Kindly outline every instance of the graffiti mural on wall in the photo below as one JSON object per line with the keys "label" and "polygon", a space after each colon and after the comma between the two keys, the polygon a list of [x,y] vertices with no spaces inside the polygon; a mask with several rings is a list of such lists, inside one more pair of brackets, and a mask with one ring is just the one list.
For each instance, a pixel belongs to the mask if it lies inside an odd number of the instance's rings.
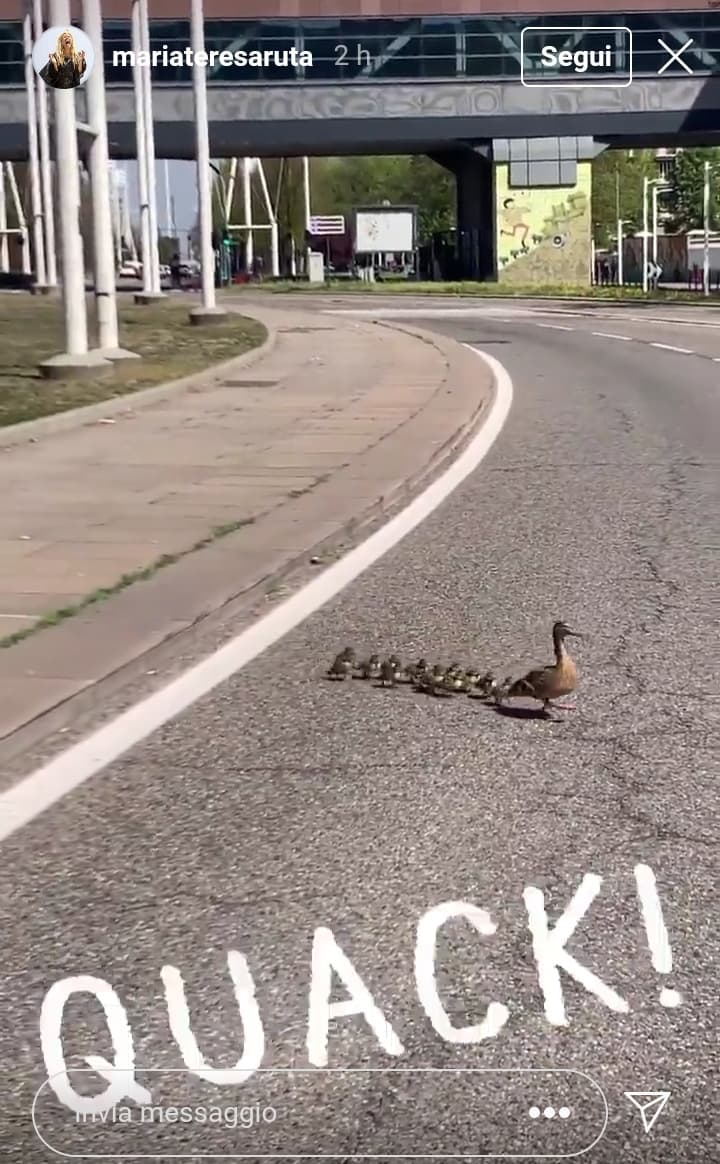
{"label": "graffiti mural on wall", "polygon": [[516,189],[508,187],[506,165],[498,166],[496,174],[498,278],[500,282],[588,284],[590,279],[590,249],[591,227],[590,194],[590,165],[579,163],[578,178],[575,188],[552,188]]}

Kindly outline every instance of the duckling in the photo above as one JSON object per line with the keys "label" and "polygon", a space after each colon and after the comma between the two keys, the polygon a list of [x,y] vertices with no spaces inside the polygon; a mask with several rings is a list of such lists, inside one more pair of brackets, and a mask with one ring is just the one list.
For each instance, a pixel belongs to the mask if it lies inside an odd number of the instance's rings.
{"label": "duckling", "polygon": [[494,697],[496,705],[501,705],[504,699],[512,686],[514,681],[512,675],[506,676],[502,683],[498,684],[494,692]]}
{"label": "duckling", "polygon": [[451,691],[460,692],[467,691],[467,685],[464,671],[459,666],[454,664],[450,667],[446,673],[445,680],[446,684]]}
{"label": "duckling", "polygon": [[357,672],[354,677],[359,679],[368,680],[378,679],[380,676],[380,657],[376,654],[371,654],[367,660],[361,662],[357,668]]}
{"label": "duckling", "polygon": [[577,669],[565,646],[565,637],[583,638],[581,634],[572,630],[562,621],[558,621],[553,625],[552,636],[556,663],[529,671],[525,676],[511,683],[503,698],[529,697],[541,701],[543,714],[547,715],[550,708],[561,710],[574,710],[566,705],[554,704],[554,700],[570,694],[575,690],[578,680]]}
{"label": "duckling", "polygon": [[486,671],[478,680],[473,689],[469,693],[470,698],[486,699],[490,698],[496,686],[496,679],[491,671]]}
{"label": "duckling", "polygon": [[431,673],[432,693],[435,695],[450,695],[453,691],[454,674],[450,668],[446,668],[439,664],[435,664]]}
{"label": "duckling", "polygon": [[476,688],[480,681],[481,677],[480,672],[472,668],[465,671],[465,677],[468,693],[472,690]]}
{"label": "duckling", "polygon": [[423,676],[429,672],[429,666],[425,658],[421,657],[415,664],[409,664],[406,670],[410,682],[417,682],[418,678]]}
{"label": "duckling", "polygon": [[344,680],[352,674],[353,666],[353,661],[345,657],[345,653],[341,652],[336,657],[326,673],[327,678],[333,680]]}
{"label": "duckling", "polygon": [[394,687],[396,684],[396,669],[395,664],[389,659],[381,663],[379,679],[379,685],[383,687]]}
{"label": "duckling", "polygon": [[388,661],[393,665],[395,682],[402,684],[409,684],[412,680],[412,676],[410,667],[403,665],[400,659],[395,655],[391,655]]}
{"label": "duckling", "polygon": [[423,693],[435,696],[448,696],[452,694],[447,685],[445,669],[441,665],[437,664],[431,669],[426,669],[422,673],[417,675],[414,685],[416,690]]}
{"label": "duckling", "polygon": [[347,646],[343,650],[338,657],[343,660],[351,663],[355,663],[356,659],[356,653],[353,647]]}

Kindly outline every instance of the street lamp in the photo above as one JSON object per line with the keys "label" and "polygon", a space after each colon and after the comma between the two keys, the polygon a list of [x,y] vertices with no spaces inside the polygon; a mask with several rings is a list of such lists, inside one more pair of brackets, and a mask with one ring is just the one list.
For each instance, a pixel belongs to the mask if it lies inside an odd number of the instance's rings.
{"label": "street lamp", "polygon": [[617,285],[621,287],[624,286],[624,225],[631,225],[631,220],[625,220],[618,217],[617,224],[616,240],[617,250]]}
{"label": "street lamp", "polygon": [[649,289],[649,239],[650,235],[649,224],[649,191],[652,186],[652,260],[655,267],[657,267],[658,244],[658,211],[657,206],[658,188],[663,189],[668,185],[665,179],[661,178],[651,179],[644,177],[643,182],[643,292],[647,293]]}
{"label": "street lamp", "polygon": [[703,209],[704,243],[703,268],[703,289],[705,297],[710,295],[710,187],[710,162],[706,160],[704,164]]}

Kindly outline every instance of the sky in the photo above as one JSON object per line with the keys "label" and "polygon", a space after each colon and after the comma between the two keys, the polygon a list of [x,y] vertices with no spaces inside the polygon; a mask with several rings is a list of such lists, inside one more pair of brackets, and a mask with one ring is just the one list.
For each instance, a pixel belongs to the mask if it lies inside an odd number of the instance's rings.
{"label": "sky", "polygon": [[[187,234],[195,224],[197,215],[196,175],[194,162],[169,160],[167,164],[169,179],[170,193],[175,202],[175,218],[179,236]],[[160,233],[166,234],[168,229],[166,205],[165,161],[156,161],[157,210]],[[124,169],[128,176],[128,194],[132,219],[137,220],[139,213],[139,202],[137,178],[137,162],[133,161],[116,162],[119,169]]]}

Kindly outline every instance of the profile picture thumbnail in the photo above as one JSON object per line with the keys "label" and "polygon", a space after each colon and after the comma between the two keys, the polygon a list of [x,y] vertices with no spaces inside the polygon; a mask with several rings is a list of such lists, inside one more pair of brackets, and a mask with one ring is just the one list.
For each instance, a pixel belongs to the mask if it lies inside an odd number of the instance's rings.
{"label": "profile picture thumbnail", "polygon": [[48,86],[55,89],[73,89],[83,84],[92,70],[94,62],[94,52],[91,42],[83,30],[73,26],[55,26],[46,30],[33,46],[32,58],[35,71]]}

